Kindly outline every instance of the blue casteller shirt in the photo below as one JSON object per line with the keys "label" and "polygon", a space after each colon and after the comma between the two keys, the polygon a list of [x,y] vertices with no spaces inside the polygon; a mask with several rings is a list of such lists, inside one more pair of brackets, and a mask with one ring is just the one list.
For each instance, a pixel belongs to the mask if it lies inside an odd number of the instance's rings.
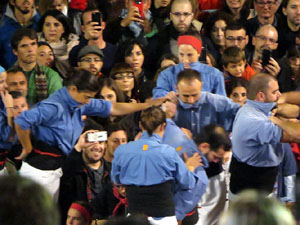
{"label": "blue casteller shirt", "polygon": [[232,146],[233,156],[240,162],[246,163],[251,166],[262,167],[271,167],[278,166],[281,162],[283,158],[284,150],[281,145],[280,141],[282,136],[282,129],[273,123],[269,118],[271,115],[271,111],[275,105],[275,103],[264,103],[247,99],[246,104],[241,108],[237,114],[233,125],[232,140]]}
{"label": "blue casteller shirt", "polygon": [[179,98],[179,102],[177,106],[177,111],[175,117],[173,119],[177,126],[186,128],[190,130],[194,136],[200,133],[201,128],[207,125],[212,124],[218,124],[224,127],[227,131],[231,131],[233,121],[238,110],[239,110],[240,106],[238,103],[234,103],[231,99],[220,95],[214,94],[207,92],[202,92],[200,97],[198,101],[193,104],[183,103]]}
{"label": "blue casteller shirt", "polygon": [[[200,72],[203,83],[202,90],[205,91],[222,95],[227,97],[224,82],[224,76],[219,70],[215,68],[199,62],[195,62],[190,64],[190,68]],[[177,78],[178,73],[184,70],[184,65],[181,63],[170,67],[164,70],[159,74],[157,82],[157,86],[153,90],[153,98],[163,97],[171,91],[176,92]]]}
{"label": "blue casteller shirt", "polygon": [[7,115],[4,103],[3,104],[2,100],[0,96],[0,149],[4,149],[6,150],[11,148],[12,144],[11,142],[8,142],[9,136],[11,131],[11,127],[8,124],[7,119]]}
{"label": "blue casteller shirt", "polygon": [[82,115],[98,115],[102,117],[108,117],[111,110],[111,102],[97,99],[91,99],[90,103],[82,105],[73,99],[70,95],[66,87],[63,88],[53,93],[49,98],[42,101],[37,104],[36,107],[28,111],[25,111],[15,119],[15,122],[25,130],[31,129],[32,132],[35,137],[51,146],[56,146],[62,150],[65,154],[69,154],[74,146],[82,131],[84,124],[82,120]]}
{"label": "blue casteller shirt", "polygon": [[[183,191],[179,189],[175,186],[174,203],[175,201],[175,212],[177,220],[183,220],[187,213],[190,213],[197,205],[205,191],[208,183],[208,178],[205,171],[203,167],[199,167],[194,171],[194,175],[199,178],[196,183],[195,187],[192,189]],[[164,135],[162,139],[162,143],[167,144],[174,148],[180,157],[184,151],[190,158],[197,151],[201,156],[203,161],[204,167],[208,167],[208,162],[207,160],[198,149],[197,146],[193,140],[188,138],[175,123],[171,120],[167,118],[167,122]]]}
{"label": "blue casteller shirt", "polygon": [[139,140],[122,145],[117,148],[114,154],[114,158],[112,162],[111,178],[114,183],[127,185],[146,186],[160,184],[169,181],[175,180],[177,187],[183,190],[191,189],[195,187],[197,180],[193,173],[189,171],[184,163],[173,148],[166,144],[162,144],[160,136],[154,133],[151,137],[147,132],[143,132],[142,136]]}

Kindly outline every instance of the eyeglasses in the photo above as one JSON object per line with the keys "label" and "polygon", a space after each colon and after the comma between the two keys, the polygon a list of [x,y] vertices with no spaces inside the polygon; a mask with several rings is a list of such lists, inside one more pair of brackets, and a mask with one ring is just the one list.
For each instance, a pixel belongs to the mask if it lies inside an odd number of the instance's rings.
{"label": "eyeglasses", "polygon": [[225,38],[227,39],[225,40],[227,40],[231,42],[236,42],[234,41],[240,42],[244,41],[246,38],[241,36],[235,37],[237,38],[230,36]]}
{"label": "eyeglasses", "polygon": [[131,73],[122,73],[124,74],[120,74],[114,75],[113,79],[118,80],[124,80],[125,78],[129,79],[133,79],[134,77],[135,76]]}
{"label": "eyeglasses", "polygon": [[172,12],[170,13],[174,15],[174,16],[179,18],[183,16],[185,18],[186,18],[192,15],[192,13],[184,12],[185,13],[176,12]]}
{"label": "eyeglasses", "polygon": [[102,59],[100,57],[92,58],[89,57],[81,59],[81,62],[86,62],[91,63],[92,61],[97,62],[102,62]]}
{"label": "eyeglasses", "polygon": [[264,7],[265,5],[269,6],[273,6],[273,5],[277,4],[277,1],[265,1],[267,2],[259,1],[255,1],[257,5],[258,4],[260,7]]}
{"label": "eyeglasses", "polygon": [[261,35],[259,35],[254,37],[258,38],[263,41],[266,42],[269,40],[272,44],[274,44],[278,41],[272,38],[269,38],[265,36]]}

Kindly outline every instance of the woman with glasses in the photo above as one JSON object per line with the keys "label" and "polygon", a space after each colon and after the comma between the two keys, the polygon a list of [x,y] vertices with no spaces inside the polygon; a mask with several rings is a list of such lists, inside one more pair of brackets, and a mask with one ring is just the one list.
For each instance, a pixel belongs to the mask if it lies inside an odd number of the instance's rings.
{"label": "woman with glasses", "polygon": [[111,71],[110,76],[114,81],[115,79],[116,84],[120,90],[124,93],[126,100],[126,102],[136,102],[138,95],[138,90],[136,86],[136,81],[133,68],[128,64],[126,63],[119,63],[114,65]]}

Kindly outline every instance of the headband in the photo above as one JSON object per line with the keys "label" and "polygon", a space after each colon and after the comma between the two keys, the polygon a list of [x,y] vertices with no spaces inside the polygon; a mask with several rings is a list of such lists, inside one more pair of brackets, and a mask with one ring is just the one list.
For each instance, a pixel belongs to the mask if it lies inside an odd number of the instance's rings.
{"label": "headband", "polygon": [[1,73],[5,71],[5,70],[1,65],[0,68],[0,76],[1,74]]}
{"label": "headband", "polygon": [[183,44],[191,45],[192,47],[196,49],[199,54],[201,54],[202,46],[202,42],[195,37],[190,35],[181,35],[183,36],[179,36],[177,41],[177,45],[179,46]]}
{"label": "headband", "polygon": [[91,218],[91,217],[90,213],[86,210],[86,208],[81,205],[77,203],[71,203],[73,204],[69,207],[75,209],[81,213],[85,220],[85,221],[89,222]]}

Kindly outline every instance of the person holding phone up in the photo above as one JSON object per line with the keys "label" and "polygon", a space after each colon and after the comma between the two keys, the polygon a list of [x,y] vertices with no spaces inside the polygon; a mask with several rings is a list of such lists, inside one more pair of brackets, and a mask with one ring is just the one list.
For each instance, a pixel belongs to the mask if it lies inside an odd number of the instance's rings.
{"label": "person holding phone up", "polygon": [[[280,70],[281,70],[279,65],[275,59],[271,57],[271,51],[273,51],[277,49],[278,43],[277,44],[278,38],[278,33],[276,29],[276,28],[269,24],[262,26],[257,30],[257,31],[255,35],[252,40],[252,44],[254,47],[253,60],[251,64],[251,66],[255,71],[257,73],[264,72],[276,77],[280,72]],[[270,51],[265,51],[268,50]]]}
{"label": "person holding phone up", "polygon": [[118,43],[123,42],[129,39],[136,39],[143,44],[146,45],[148,44],[147,38],[153,37],[158,31],[155,24],[153,24],[152,19],[151,13],[149,9],[151,5],[151,0],[126,0],[125,3],[126,9],[123,9],[120,17],[114,21],[108,24],[107,28],[104,33],[104,39],[109,41],[115,44]]}

